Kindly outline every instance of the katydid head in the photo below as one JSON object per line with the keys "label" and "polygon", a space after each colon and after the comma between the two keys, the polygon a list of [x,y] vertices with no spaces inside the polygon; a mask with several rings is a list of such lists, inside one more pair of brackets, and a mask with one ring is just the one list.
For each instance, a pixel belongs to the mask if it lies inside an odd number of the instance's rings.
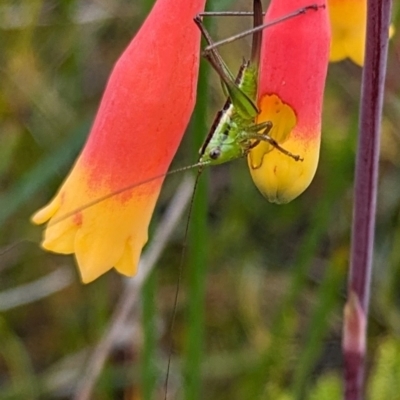
{"label": "katydid head", "polygon": [[242,146],[233,140],[229,140],[228,137],[224,142],[217,143],[211,142],[205,149],[203,153],[200,157],[199,163],[209,165],[215,165],[222,164],[242,157],[246,154]]}
{"label": "katydid head", "polygon": [[243,126],[242,119],[237,117],[237,114],[234,106],[229,98],[228,99],[224,107],[217,115],[209,133],[204,143],[199,152],[200,156],[199,163],[209,165],[216,165],[225,163],[242,157],[246,155],[248,150],[248,147],[241,139],[245,126]]}

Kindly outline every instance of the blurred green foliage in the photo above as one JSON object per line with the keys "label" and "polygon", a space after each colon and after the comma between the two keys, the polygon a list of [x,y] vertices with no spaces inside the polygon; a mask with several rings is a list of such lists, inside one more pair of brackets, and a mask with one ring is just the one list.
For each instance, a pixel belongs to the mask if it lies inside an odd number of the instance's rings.
{"label": "blurred green foliage", "polygon": [[[143,293],[143,319],[133,316],[133,321],[146,340],[124,336],[107,363],[92,399],[149,399],[161,392],[170,339],[174,345],[170,381],[170,396],[184,388],[185,398],[239,400],[260,398],[277,400],[302,399],[335,400],[341,398],[341,328],[348,260],[361,69],[347,61],[330,66],[324,105],[322,150],[318,172],[310,188],[298,199],[284,207],[268,204],[252,183],[244,160],[211,169],[194,210],[194,223],[188,244],[190,261],[183,264],[183,281],[172,340],[168,332],[186,221],[181,223]],[[0,2],[0,218],[1,224],[0,279],[0,399],[69,399],[86,354],[103,334],[123,285],[122,278],[110,272],[88,287],[78,281],[73,258],[45,253],[38,246],[42,231],[28,222],[31,214],[51,198],[67,173],[85,139],[113,63],[136,32],[151,6],[152,0],[133,1],[125,0],[104,1],[4,0]],[[369,323],[369,400],[400,399],[400,131],[400,14],[398,4],[393,18],[397,31],[390,44],[383,122],[380,179],[373,285]],[[205,116],[208,125],[224,101],[215,73],[201,74],[196,123],[191,124],[173,165],[179,167],[197,160],[192,138]],[[49,276],[58,271],[56,282],[64,288],[39,300],[30,299],[26,284]],[[213,19],[212,30],[214,37],[225,38],[250,26],[251,19]],[[220,49],[234,72],[249,51],[248,39]],[[173,175],[166,183],[152,224],[153,231],[181,177]],[[210,8],[250,10],[252,2],[235,0],[211,3]],[[10,294],[28,298],[26,304],[12,305]],[[40,280],[44,292],[48,287]]]}

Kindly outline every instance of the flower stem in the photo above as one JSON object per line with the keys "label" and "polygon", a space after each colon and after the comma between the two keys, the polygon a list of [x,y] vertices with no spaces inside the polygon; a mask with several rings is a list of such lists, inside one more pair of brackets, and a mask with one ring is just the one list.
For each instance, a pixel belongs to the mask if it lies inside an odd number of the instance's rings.
{"label": "flower stem", "polygon": [[344,327],[343,342],[345,377],[345,400],[359,400],[363,399],[364,376],[366,349],[366,334],[373,252],[378,171],[380,131],[387,57],[389,28],[391,9],[391,0],[368,0],[367,23],[366,55],[363,73],[359,127],[359,134],[355,176],[355,196],[354,200],[350,270],[348,288],[348,298],[344,314]]}
{"label": "flower stem", "polygon": [[[184,371],[185,381],[184,398],[188,400],[197,400],[202,398],[201,391],[201,367],[204,355],[205,291],[207,268],[207,244],[208,240],[207,227],[208,170],[206,169],[202,174],[198,183],[192,210],[192,217],[188,240],[188,259],[189,263],[187,289],[189,294],[187,316],[188,324],[186,340],[186,349]],[[204,133],[208,130],[206,121],[208,100],[207,77],[207,70],[203,60],[200,69],[198,87],[198,95],[193,120],[192,154],[196,156],[204,138]]]}

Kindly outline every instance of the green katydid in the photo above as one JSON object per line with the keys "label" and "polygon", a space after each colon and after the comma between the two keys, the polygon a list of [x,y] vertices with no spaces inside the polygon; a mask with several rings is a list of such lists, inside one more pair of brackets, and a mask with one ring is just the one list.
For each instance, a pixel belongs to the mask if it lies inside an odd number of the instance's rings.
{"label": "green katydid", "polygon": [[[211,165],[221,164],[238,158],[245,157],[252,148],[262,141],[267,142],[281,152],[297,161],[302,161],[301,157],[293,154],[285,149],[268,134],[272,127],[271,121],[256,124],[256,118],[259,113],[256,103],[257,98],[258,72],[262,34],[262,29],[298,15],[303,14],[309,10],[317,10],[318,6],[314,5],[300,9],[280,19],[266,24],[262,24],[263,15],[261,1],[253,0],[253,20],[254,28],[219,43],[213,42],[202,21],[202,17],[208,13],[197,15],[194,20],[208,44],[203,54],[220,77],[223,89],[228,94],[228,98],[222,110],[217,114],[209,134],[200,150],[200,158],[199,162]],[[236,79],[232,74],[216,49],[219,46],[242,37],[248,34],[253,34],[251,61],[243,61]],[[228,13],[223,13],[219,15],[233,15]]]}

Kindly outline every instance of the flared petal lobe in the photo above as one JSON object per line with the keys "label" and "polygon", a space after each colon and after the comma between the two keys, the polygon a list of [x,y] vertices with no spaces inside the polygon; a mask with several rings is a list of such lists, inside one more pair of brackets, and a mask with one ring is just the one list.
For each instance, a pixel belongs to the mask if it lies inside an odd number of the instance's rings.
{"label": "flared petal lobe", "polygon": [[[367,8],[367,0],[328,0],[330,18],[332,33],[332,41],[330,55],[330,61],[335,62],[348,58],[358,65],[363,66],[364,62],[366,34]],[[391,25],[389,33],[390,38],[394,33],[394,29]]]}
{"label": "flared petal lobe", "polygon": [[[152,11],[135,37],[117,62],[110,77],[91,131],[86,144],[70,174],[52,201],[34,215],[33,221],[38,224],[48,222],[42,245],[45,249],[64,254],[75,253],[83,282],[88,283],[115,266],[120,273],[130,276],[135,274],[142,247],[147,241],[148,226],[163,182],[163,177],[121,192],[122,189],[166,173],[189,121],[195,102],[199,60],[200,33],[193,22],[193,16],[204,9],[205,0],[158,0]],[[107,197],[113,193],[120,193],[111,197]]]}
{"label": "flared petal lobe", "polygon": [[330,61],[334,62],[349,58],[355,63],[362,66],[364,61],[366,30],[366,20],[367,0],[329,0],[328,2],[332,33],[332,42],[330,54]]}
{"label": "flared petal lobe", "polygon": [[[261,143],[252,149],[248,157],[248,163],[253,180],[260,191],[269,201],[277,203],[287,203],[302,193],[309,185],[315,174],[318,162],[320,145],[322,102],[328,63],[330,40],[330,29],[326,8],[320,7],[316,11],[310,10],[303,14],[264,30],[259,77],[258,104],[260,112],[257,122],[271,121],[273,125],[270,135],[283,147],[295,155],[302,157],[304,161],[296,161],[266,143]],[[264,21],[271,21],[284,16],[310,4],[308,0],[272,0]],[[325,4],[319,1],[319,5]]]}

